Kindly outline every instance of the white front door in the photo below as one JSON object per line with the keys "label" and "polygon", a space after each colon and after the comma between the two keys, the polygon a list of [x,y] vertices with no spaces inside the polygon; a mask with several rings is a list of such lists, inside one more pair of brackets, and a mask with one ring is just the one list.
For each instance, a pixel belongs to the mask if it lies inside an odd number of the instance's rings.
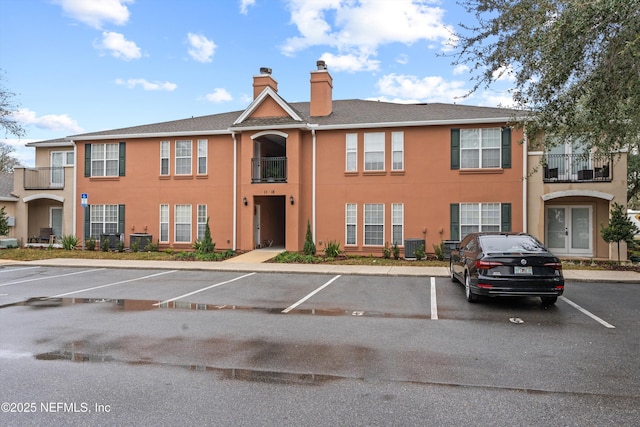
{"label": "white front door", "polygon": [[592,215],[592,206],[550,206],[546,208],[545,223],[546,237],[545,241],[547,248],[557,255],[574,256],[593,256]]}
{"label": "white front door", "polygon": [[53,233],[55,236],[62,237],[62,225],[63,219],[62,212],[63,212],[62,208],[56,207],[51,207],[50,210],[50,222]]}
{"label": "white front door", "polygon": [[51,152],[51,163],[50,182],[51,188],[60,188],[64,186],[64,159],[63,157],[65,153],[61,152]]}

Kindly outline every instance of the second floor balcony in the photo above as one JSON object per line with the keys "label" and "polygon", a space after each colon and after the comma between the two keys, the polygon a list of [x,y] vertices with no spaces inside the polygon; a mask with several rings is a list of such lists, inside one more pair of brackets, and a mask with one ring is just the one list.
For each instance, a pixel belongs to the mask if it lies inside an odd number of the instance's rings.
{"label": "second floor balcony", "polygon": [[65,185],[65,171],[64,167],[39,167],[35,168],[23,168],[24,190],[38,190],[63,189]]}
{"label": "second floor balcony", "polygon": [[543,181],[548,183],[555,182],[609,182],[613,179],[612,159],[604,157],[599,157],[580,154],[546,154],[543,166]]}
{"label": "second floor balcony", "polygon": [[277,182],[282,183],[287,182],[287,157],[260,157],[258,158],[252,158],[252,183],[256,183]]}

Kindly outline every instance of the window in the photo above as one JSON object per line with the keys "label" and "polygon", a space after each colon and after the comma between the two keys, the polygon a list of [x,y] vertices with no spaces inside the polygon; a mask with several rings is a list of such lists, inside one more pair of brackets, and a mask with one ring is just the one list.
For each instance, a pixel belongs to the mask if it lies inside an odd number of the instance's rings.
{"label": "window", "polygon": [[164,243],[169,242],[169,204],[160,204],[160,234],[159,241]]}
{"label": "window", "polygon": [[357,204],[346,204],[346,236],[345,245],[357,245]]}
{"label": "window", "polygon": [[75,162],[74,152],[73,151],[69,151],[64,153],[65,155],[65,166],[73,166]]}
{"label": "window", "polygon": [[176,141],[175,144],[176,147],[175,152],[175,173],[178,175],[190,175],[192,172],[192,141],[188,140],[182,141]]}
{"label": "window", "polygon": [[90,210],[90,237],[99,239],[101,234],[114,234],[118,233],[119,205],[91,205]]}
{"label": "window", "polygon": [[346,172],[353,172],[357,171],[357,134],[346,134]]}
{"label": "window", "polygon": [[365,164],[364,169],[366,171],[382,171],[385,167],[385,134],[380,132],[381,133],[365,133],[364,136],[364,160]]}
{"label": "window", "polygon": [[500,203],[462,203],[460,206],[460,220],[461,234],[463,237],[472,232],[491,231],[500,231],[501,221],[500,215],[501,211],[500,207]]}
{"label": "window", "polygon": [[392,170],[404,170],[404,132],[392,132]]}
{"label": "window", "polygon": [[160,141],[160,175],[169,175],[170,171],[170,141]]}
{"label": "window", "polygon": [[192,209],[191,205],[175,205],[175,242],[182,243],[190,243],[192,239],[191,238],[191,229],[192,213]]}
{"label": "window", "polygon": [[204,238],[206,226],[207,218],[207,205],[197,205],[197,240],[201,240]]}
{"label": "window", "polygon": [[204,139],[197,140],[198,148],[198,166],[197,174],[207,174],[207,158],[208,144],[208,140]]}
{"label": "window", "polygon": [[119,176],[119,143],[113,143],[111,144],[91,144],[90,154],[91,168],[91,176],[97,177],[102,176]]}
{"label": "window", "polygon": [[364,204],[364,245],[378,245],[382,246],[384,243],[384,204]]}
{"label": "window", "polygon": [[403,245],[403,204],[392,204],[392,241],[394,244]]}
{"label": "window", "polygon": [[500,128],[493,128],[489,129],[464,129],[460,130],[460,160],[461,168],[496,168],[501,167],[501,145],[502,137]]}

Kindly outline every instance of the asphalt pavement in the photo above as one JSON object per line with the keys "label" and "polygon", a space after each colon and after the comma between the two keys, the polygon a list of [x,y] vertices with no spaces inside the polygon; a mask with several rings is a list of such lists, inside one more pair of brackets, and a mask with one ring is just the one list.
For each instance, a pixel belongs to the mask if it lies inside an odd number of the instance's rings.
{"label": "asphalt pavement", "polygon": [[[136,268],[153,269],[231,271],[299,273],[354,275],[370,275],[444,277],[450,276],[448,267],[396,266],[375,265],[376,259],[372,259],[372,264],[368,265],[303,264],[281,263],[273,263],[267,262],[283,250],[267,248],[248,252],[222,262],[200,261],[176,261],[91,259],[59,258],[33,261],[22,261],[0,260],[0,266],[13,265],[40,265],[45,266],[86,267]],[[566,281],[609,283],[625,283],[640,284],[640,273],[632,271],[590,270],[566,269],[562,270]]]}

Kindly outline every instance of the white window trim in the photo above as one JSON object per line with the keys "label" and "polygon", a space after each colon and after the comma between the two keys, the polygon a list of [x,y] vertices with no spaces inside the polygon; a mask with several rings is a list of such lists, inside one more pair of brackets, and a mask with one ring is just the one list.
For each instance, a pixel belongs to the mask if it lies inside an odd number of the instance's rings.
{"label": "white window trim", "polygon": [[[99,144],[92,144],[91,155],[91,177],[110,177],[119,176],[119,163],[120,159],[119,154],[119,143],[103,143]],[[111,175],[107,175],[107,161],[114,161],[115,160],[117,165],[115,169],[115,173]],[[107,156],[107,146],[115,146],[118,148],[115,150],[116,154],[115,159],[109,159]],[[98,175],[94,173],[94,161],[102,162],[103,165],[102,170],[102,175]],[[94,157],[97,151],[95,148],[102,145],[104,154],[100,160]]]}
{"label": "white window trim", "polygon": [[[206,223],[208,215],[208,211],[207,206],[206,204],[198,204],[197,207],[197,217],[196,238],[197,240],[201,240],[204,238],[204,234],[206,229]],[[204,208],[204,217],[203,221],[201,221],[200,212],[200,207]],[[200,234],[200,226],[202,226],[202,237]]]}
{"label": "white window trim", "polygon": [[[487,169],[502,168],[502,151],[501,140],[502,132],[501,128],[476,128],[472,129],[460,129],[460,165],[461,169]],[[478,131],[478,148],[462,148],[462,136],[464,131]],[[483,131],[491,130],[493,131],[498,130],[499,136],[500,134],[498,147],[483,147],[482,143],[483,137]],[[483,155],[482,157],[483,150],[497,150],[499,155],[498,158],[498,166],[484,166],[483,163]],[[478,167],[463,167],[463,151],[478,151]]]}
{"label": "white window trim", "polygon": [[[380,247],[384,246],[385,226],[386,219],[385,214],[385,204],[381,203],[366,203],[363,207],[363,245],[368,246]],[[382,224],[367,224],[366,219],[367,206],[371,205],[378,205],[382,206]],[[382,225],[382,236],[383,236],[381,244],[369,243],[366,242],[366,229],[367,225],[376,225],[374,226]]]}
{"label": "white window trim", "polygon": [[[459,217],[460,227],[459,234],[462,240],[469,233],[465,234],[463,232],[463,226],[478,226],[477,232],[487,231],[488,230],[483,230],[483,226],[487,227],[490,226],[498,226],[498,231],[502,231],[502,203],[497,202],[493,202],[477,203],[470,202],[468,203],[460,203],[460,219]],[[489,224],[483,222],[482,209],[484,205],[498,205],[498,220],[497,224]],[[462,205],[473,205],[477,206],[479,222],[478,224],[463,223],[463,212]]]}
{"label": "white window trim", "polygon": [[[386,170],[386,138],[384,132],[370,132],[364,134],[364,163],[363,170],[366,172],[380,172]],[[382,169],[367,169],[367,154],[374,153],[380,153],[380,151],[367,150],[367,137],[372,138],[382,136]],[[374,142],[370,140],[369,142]]]}
{"label": "white window trim", "polygon": [[[176,204],[174,207],[174,243],[184,244],[192,242],[193,230],[193,218],[192,205],[188,204]],[[177,238],[178,237],[177,228],[178,225],[186,225],[187,223],[189,226],[189,239],[182,241],[183,240],[178,241]],[[183,222],[178,222],[178,207],[189,207],[189,223]]]}
{"label": "white window trim", "polygon": [[[159,243],[169,243],[170,239],[170,228],[169,224],[170,224],[169,212],[170,212],[169,208],[169,204],[161,204],[160,206],[159,217],[160,221],[159,222],[160,227],[159,230]],[[163,224],[166,224],[167,234],[166,239],[162,240],[162,228]],[[166,221],[163,221],[163,207],[166,211]]]}
{"label": "white window trim", "polygon": [[[396,132],[392,132],[391,140],[392,138],[391,147],[392,154],[391,159],[391,166],[392,170],[397,171],[404,170],[405,165],[404,160],[404,132],[400,131]],[[396,168],[394,164],[394,155],[397,151],[401,153],[401,168]],[[400,146],[400,150],[396,150],[395,144],[398,143]]]}
{"label": "white window trim", "polygon": [[[358,205],[354,203],[347,203],[345,206],[345,246],[357,246],[358,242],[358,235],[357,230],[358,226],[357,222],[358,214]],[[349,224],[354,226],[355,234],[354,239],[356,240],[352,243],[347,243],[348,239],[348,228]],[[350,205],[354,207],[354,223],[349,223],[349,209]]]}
{"label": "white window trim", "polygon": [[[175,169],[175,174],[178,175],[185,176],[192,175],[193,167],[193,140],[175,140],[175,161],[174,165]],[[179,142],[189,142],[190,155],[188,157],[189,159],[189,171],[185,173],[180,173],[178,170],[178,159],[186,159],[187,156],[178,156],[178,150],[177,146]]]}
{"label": "white window trim", "polygon": [[[160,175],[163,176],[167,176],[171,174],[170,168],[171,148],[171,144],[170,141],[164,140],[166,141],[160,141]],[[166,158],[167,164],[167,172],[163,174],[162,167],[162,163]],[[163,145],[167,145],[166,146],[167,151],[166,156],[163,157]]]}
{"label": "white window trim", "polygon": [[[199,139],[197,142],[197,175],[206,175],[208,170],[208,139]],[[204,171],[200,171],[200,161],[201,157],[205,159],[204,167]],[[201,155],[200,149],[203,148],[203,155]]]}
{"label": "white window trim", "polygon": [[[346,134],[345,149],[345,168],[346,172],[358,172],[358,133],[350,133]],[[349,169],[349,155],[352,154],[355,158],[355,162],[353,168]],[[350,144],[354,146],[350,147]]]}
{"label": "white window trim", "polygon": [[[404,245],[404,203],[393,203],[391,206],[391,236],[392,244],[397,243],[399,247]],[[401,232],[400,241],[398,242],[393,241],[394,229],[395,226],[401,226]],[[399,224],[395,222],[394,212],[394,208],[399,206],[401,210],[401,216]]]}

